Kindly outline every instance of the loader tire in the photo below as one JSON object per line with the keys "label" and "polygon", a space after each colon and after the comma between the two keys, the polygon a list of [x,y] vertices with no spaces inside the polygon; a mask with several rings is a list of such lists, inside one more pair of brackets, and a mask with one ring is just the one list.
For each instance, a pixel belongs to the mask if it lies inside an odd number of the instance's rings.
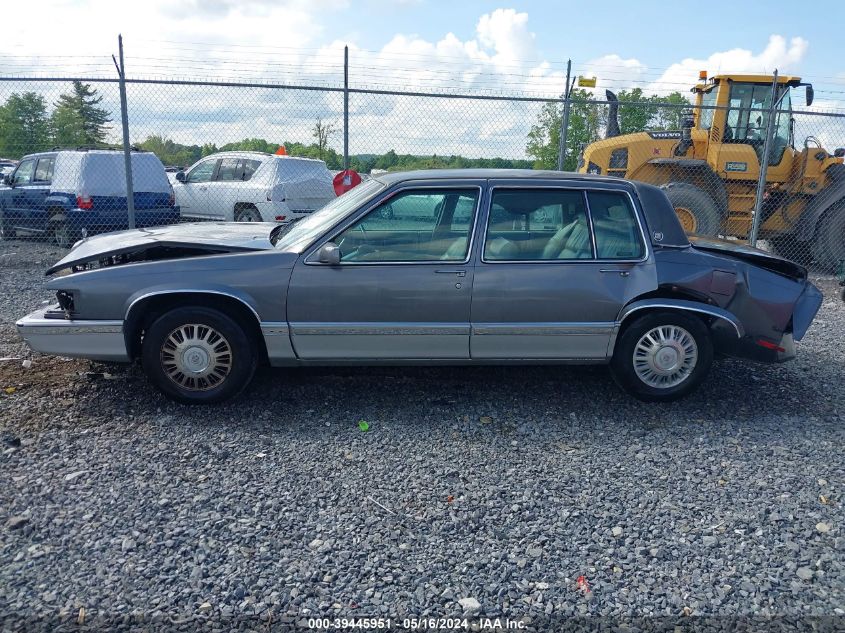
{"label": "loader tire", "polygon": [[672,182],[660,187],[666,194],[675,209],[684,231],[688,234],[694,234],[710,236],[717,236],[720,230],[720,214],[717,206],[710,195],[700,188],[685,182]]}
{"label": "loader tire", "polygon": [[845,200],[826,212],[817,226],[812,247],[812,253],[817,269],[826,272],[834,272],[840,260],[845,260]]}

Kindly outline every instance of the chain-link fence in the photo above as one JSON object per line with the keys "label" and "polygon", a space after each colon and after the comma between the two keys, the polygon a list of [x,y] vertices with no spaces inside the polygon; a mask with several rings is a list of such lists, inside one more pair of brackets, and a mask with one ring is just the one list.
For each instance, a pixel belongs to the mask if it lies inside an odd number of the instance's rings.
{"label": "chain-link fence", "polygon": [[[4,239],[50,239],[67,246],[84,234],[192,220],[288,222],[323,205],[334,196],[333,174],[350,167],[365,178],[382,170],[455,167],[560,168],[645,181],[665,188],[687,232],[745,241],[828,272],[845,256],[845,168],[840,148],[845,144],[845,113],[820,111],[798,102],[797,78],[704,80],[692,96],[618,100],[616,96],[571,89],[560,98],[381,90],[348,85],[298,85],[129,78],[0,77],[0,167],[7,182],[0,189],[0,233]],[[125,112],[129,150],[124,153],[122,117]],[[125,84],[126,110],[121,108],[121,83]]]}

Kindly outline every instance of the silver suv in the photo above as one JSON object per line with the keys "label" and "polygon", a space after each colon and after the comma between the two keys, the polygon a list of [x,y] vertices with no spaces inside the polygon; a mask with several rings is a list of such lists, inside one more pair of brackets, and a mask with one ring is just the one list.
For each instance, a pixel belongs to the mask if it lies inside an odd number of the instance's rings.
{"label": "silver suv", "polygon": [[177,202],[180,206],[182,217],[198,219],[249,222],[282,222],[298,218],[320,208],[335,198],[331,174],[322,160],[276,155],[257,152],[221,152],[204,158],[196,163],[186,172],[176,173],[174,188]]}

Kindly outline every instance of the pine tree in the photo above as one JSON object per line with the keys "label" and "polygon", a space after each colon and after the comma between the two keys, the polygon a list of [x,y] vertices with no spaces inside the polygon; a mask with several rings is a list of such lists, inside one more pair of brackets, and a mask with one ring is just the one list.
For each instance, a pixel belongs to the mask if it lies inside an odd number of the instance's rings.
{"label": "pine tree", "polygon": [[109,128],[107,124],[111,122],[110,114],[107,110],[99,106],[103,98],[88,84],[84,84],[80,81],[73,81],[73,93],[61,95],[55,105],[55,109],[52,116],[52,123],[57,144],[62,145],[100,145],[105,142]]}

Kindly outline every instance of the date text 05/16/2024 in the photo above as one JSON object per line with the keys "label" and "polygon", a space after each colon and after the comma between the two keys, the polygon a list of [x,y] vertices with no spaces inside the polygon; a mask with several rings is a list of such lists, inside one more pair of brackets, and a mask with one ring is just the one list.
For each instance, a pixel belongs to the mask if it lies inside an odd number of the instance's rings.
{"label": "date text 05/16/2024", "polygon": [[472,630],[495,631],[522,630],[527,626],[524,621],[505,618],[488,618],[484,617],[470,618],[444,618],[422,617],[388,618],[380,617],[353,617],[349,618],[308,618],[307,623],[308,629],[316,631],[371,630],[406,630],[410,631],[441,630]]}

